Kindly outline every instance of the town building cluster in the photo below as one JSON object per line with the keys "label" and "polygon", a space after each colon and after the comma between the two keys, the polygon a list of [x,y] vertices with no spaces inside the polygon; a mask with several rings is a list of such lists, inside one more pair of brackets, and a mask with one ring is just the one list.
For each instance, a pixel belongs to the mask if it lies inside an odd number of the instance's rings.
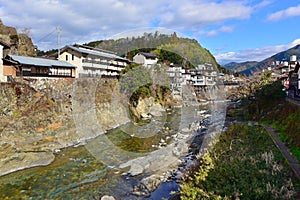
{"label": "town building cluster", "polygon": [[[211,63],[200,64],[195,68],[183,68],[182,64],[177,64],[171,63],[166,71],[170,79],[170,83],[173,95],[181,95],[183,86],[192,86],[194,91],[198,96],[202,91],[213,88],[217,85],[218,81],[223,81],[226,79],[223,73],[218,73]],[[136,63],[141,64],[146,67],[150,67],[158,62],[158,56],[152,53],[138,52],[133,58],[133,62]]]}
{"label": "town building cluster", "polygon": [[300,65],[296,55],[292,55],[289,60],[278,61],[274,61],[272,64],[271,69],[273,71],[273,75],[282,80],[282,82],[289,96],[297,98],[300,98],[300,68],[299,70]]}
{"label": "town building cluster", "polygon": [[[61,49],[60,48],[58,59],[51,59],[35,57],[22,56],[12,55],[8,54],[10,46],[0,41],[0,81],[4,82],[12,80],[16,77],[41,78],[85,78],[89,77],[94,78],[100,77],[111,78],[117,78],[121,70],[122,70],[132,62],[148,67],[155,65],[158,61],[158,56],[152,53],[138,52],[133,58],[133,62],[127,59],[119,56],[114,52],[82,45],[68,45]],[[189,85],[193,86],[196,93],[208,88],[216,85],[218,78],[224,74],[218,74],[212,64],[208,63],[199,65],[195,68],[191,69],[185,69],[180,65],[171,63],[167,70],[170,80],[171,87],[174,94],[181,95],[182,87],[185,85]]]}
{"label": "town building cluster", "polygon": [[[133,58],[133,62],[127,59],[119,56],[114,52],[82,45],[68,45],[61,49],[59,54],[58,59],[52,59],[33,57],[12,55],[8,54],[10,46],[0,41],[0,81],[8,81],[13,78],[19,76],[35,78],[69,78],[92,77],[98,77],[117,78],[121,70],[122,70],[132,62],[148,67],[158,63],[158,56],[152,53],[138,52]],[[218,75],[211,63],[208,63],[199,65],[194,69],[185,69],[178,65],[171,64],[167,72],[170,78],[171,85],[175,92],[181,93],[181,87],[184,85],[191,85],[199,90],[205,87],[214,86],[216,83]]]}
{"label": "town building cluster", "polygon": [[167,71],[168,74],[170,78],[170,81],[173,93],[176,94],[181,95],[182,89],[183,86],[188,85],[193,86],[194,90],[196,94],[200,93],[200,92],[209,88],[213,88],[217,83],[219,79],[220,76],[223,76],[223,74],[218,74],[216,70],[214,69],[213,65],[209,63],[204,63],[206,64],[201,64],[194,68],[185,69],[181,67],[183,66],[171,64]]}
{"label": "town building cluster", "polygon": [[34,78],[68,78],[91,77],[105,77],[114,78],[118,76],[119,72],[125,68],[130,62],[128,59],[118,56],[113,52],[81,45],[68,45],[60,50],[60,53],[58,59],[51,59],[34,57],[10,55],[8,51],[10,46],[0,41],[0,81],[9,81],[9,79],[20,76]]}

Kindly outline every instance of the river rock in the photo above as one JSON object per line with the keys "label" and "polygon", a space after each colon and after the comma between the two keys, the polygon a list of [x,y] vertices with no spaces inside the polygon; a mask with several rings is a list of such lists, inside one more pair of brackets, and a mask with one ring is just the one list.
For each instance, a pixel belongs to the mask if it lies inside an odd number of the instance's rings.
{"label": "river rock", "polygon": [[158,104],[154,104],[150,109],[150,113],[151,115],[156,117],[160,117],[162,116],[162,112],[163,112],[165,111],[162,106],[163,105]]}
{"label": "river rock", "polygon": [[40,166],[44,166],[48,165],[54,161],[55,157],[52,153],[48,152],[30,152],[26,153],[22,152],[20,153],[15,153],[5,158],[0,158],[0,176],[8,174],[17,171],[33,167]]}
{"label": "river rock", "polygon": [[152,116],[146,113],[141,113],[142,120],[143,119],[150,119],[151,117]]}
{"label": "river rock", "polygon": [[133,187],[133,191],[132,194],[139,196],[149,196],[151,192],[155,190],[159,185],[162,182],[167,180],[168,179],[164,176],[163,176],[155,175],[155,174],[148,177],[142,179],[137,185]]}
{"label": "river rock", "polygon": [[112,196],[104,195],[106,196],[101,197],[101,200],[114,200],[116,199]]}
{"label": "river rock", "polygon": [[155,99],[152,97],[148,98],[141,98],[139,99],[137,104],[134,110],[136,110],[135,111],[137,115],[142,117],[143,118],[150,118],[151,116],[158,117],[162,116],[162,112],[164,112],[165,111],[161,104],[155,103]]}
{"label": "river rock", "polygon": [[133,163],[131,166],[130,170],[131,171],[127,172],[133,176],[135,176],[143,173],[144,169],[144,168],[143,166],[136,163]]}

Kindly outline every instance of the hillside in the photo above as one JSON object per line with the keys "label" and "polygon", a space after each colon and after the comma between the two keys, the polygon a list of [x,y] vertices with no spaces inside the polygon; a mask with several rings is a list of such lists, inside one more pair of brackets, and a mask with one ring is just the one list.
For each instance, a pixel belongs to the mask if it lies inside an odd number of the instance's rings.
{"label": "hillside", "polygon": [[247,75],[251,75],[253,72],[260,71],[267,68],[267,67],[271,65],[273,61],[280,61],[285,60],[289,61],[291,55],[296,55],[298,59],[299,57],[300,59],[300,45],[297,45],[285,51],[280,52],[268,58],[267,58],[253,66],[242,71],[240,72]]}
{"label": "hillside", "polygon": [[[159,55],[159,54],[166,51],[172,52],[177,54],[181,57],[187,59],[186,61],[190,62],[194,67],[198,64],[211,63],[216,67],[220,67],[219,66],[212,54],[206,49],[201,46],[196,40],[192,39],[177,37],[175,31],[172,35],[161,34],[157,32],[155,33],[146,33],[142,36],[129,38],[130,37],[113,40],[103,40],[90,42],[84,45],[86,45],[112,51],[117,52],[118,55],[125,56],[132,58],[133,54],[139,51],[146,51],[160,49],[153,52]],[[177,59],[177,65],[178,64],[184,60]],[[164,51],[158,51],[160,50],[166,50]]]}
{"label": "hillside", "polygon": [[224,65],[225,68],[230,71],[234,72],[238,72],[243,71],[252,67],[258,64],[258,62],[256,61],[249,61],[240,63],[232,62]]}

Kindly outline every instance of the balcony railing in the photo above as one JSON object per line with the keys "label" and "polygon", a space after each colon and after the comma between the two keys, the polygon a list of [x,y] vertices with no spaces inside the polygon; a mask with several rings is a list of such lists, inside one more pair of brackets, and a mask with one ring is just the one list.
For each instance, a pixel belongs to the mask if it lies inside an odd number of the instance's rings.
{"label": "balcony railing", "polygon": [[60,73],[56,74],[46,73],[33,73],[28,71],[24,71],[22,72],[18,72],[17,71],[16,76],[24,76],[39,77],[76,77],[70,73]]}

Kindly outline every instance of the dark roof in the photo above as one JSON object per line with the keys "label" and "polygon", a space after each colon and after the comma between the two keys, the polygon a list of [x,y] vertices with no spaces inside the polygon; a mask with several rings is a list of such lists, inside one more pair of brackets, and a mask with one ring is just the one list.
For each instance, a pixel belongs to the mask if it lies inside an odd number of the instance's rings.
{"label": "dark roof", "polygon": [[75,44],[72,46],[76,47],[81,48],[79,47],[91,50],[94,50],[107,53],[114,54],[116,55],[118,53],[111,51],[102,49],[89,46],[85,45]]}
{"label": "dark roof", "polygon": [[11,47],[6,43],[0,40],[0,45],[1,45],[5,48],[7,49]]}
{"label": "dark roof", "polygon": [[5,59],[5,60],[9,61],[13,61],[19,63],[17,64],[29,65],[38,66],[53,67],[51,66],[62,67],[75,68],[77,67],[65,61],[59,60],[54,60],[42,58],[33,57],[21,56],[11,55],[7,55]]}
{"label": "dark roof", "polygon": [[137,53],[143,55],[147,58],[158,58],[158,56],[154,54],[150,53],[142,52]]}
{"label": "dark roof", "polygon": [[109,51],[103,50],[96,48],[89,47],[82,45],[68,45],[61,50],[63,51],[67,49],[70,49],[77,52],[85,54],[92,55],[99,57],[106,58],[114,60],[120,60],[124,61],[129,62],[129,60],[125,58],[118,56],[114,53]]}

